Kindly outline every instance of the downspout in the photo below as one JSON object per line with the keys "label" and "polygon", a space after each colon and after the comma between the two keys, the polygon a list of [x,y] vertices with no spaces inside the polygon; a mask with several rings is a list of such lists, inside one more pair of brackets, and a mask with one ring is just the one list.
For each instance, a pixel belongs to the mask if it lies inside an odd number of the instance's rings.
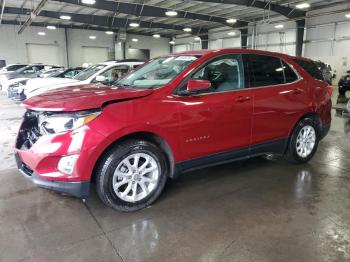
{"label": "downspout", "polygon": [[0,24],[1,26],[4,11],[6,0],[2,0],[2,6],[0,18]]}
{"label": "downspout", "polygon": [[65,30],[65,36],[66,50],[67,67],[68,69],[70,65],[69,63],[69,59],[68,46],[68,39],[67,28],[63,29]]}

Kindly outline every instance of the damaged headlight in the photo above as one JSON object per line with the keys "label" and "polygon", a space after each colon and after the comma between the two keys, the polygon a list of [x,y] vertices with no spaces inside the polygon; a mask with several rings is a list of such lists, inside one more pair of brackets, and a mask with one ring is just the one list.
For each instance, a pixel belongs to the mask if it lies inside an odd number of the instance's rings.
{"label": "damaged headlight", "polygon": [[70,113],[61,113],[41,115],[39,117],[39,126],[42,131],[47,134],[52,134],[64,132],[76,129],[85,125],[95,119],[101,112],[100,110],[95,110],[91,111],[87,111]]}

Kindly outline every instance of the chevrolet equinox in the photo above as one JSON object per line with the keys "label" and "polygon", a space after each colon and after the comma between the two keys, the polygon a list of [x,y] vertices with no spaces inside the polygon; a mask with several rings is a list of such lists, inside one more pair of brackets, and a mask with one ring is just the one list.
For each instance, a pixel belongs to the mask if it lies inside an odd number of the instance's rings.
{"label": "chevrolet equinox", "polygon": [[26,100],[23,105],[27,108],[16,140],[15,155],[19,171],[39,186],[82,198],[88,197],[92,180],[96,186],[98,195],[106,205],[120,211],[134,211],[152,204],[160,195],[168,178],[173,178],[186,171],[241,159],[269,154],[279,155],[294,163],[304,163],[310,160],[316,152],[319,141],[327,134],[331,121],[331,86],[317,77],[318,73],[311,60],[281,54],[254,50],[226,49],[193,51],[156,58],[110,85],[96,84],[79,85],[53,90]]}

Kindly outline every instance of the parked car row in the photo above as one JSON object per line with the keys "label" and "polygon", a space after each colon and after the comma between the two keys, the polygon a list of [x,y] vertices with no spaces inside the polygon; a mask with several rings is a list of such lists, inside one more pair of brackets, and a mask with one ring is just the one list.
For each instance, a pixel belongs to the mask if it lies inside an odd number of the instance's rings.
{"label": "parked car row", "polygon": [[35,76],[28,73],[31,77],[27,77],[27,68],[34,67],[34,65],[26,66],[13,72],[13,74],[6,74],[0,82],[3,90],[7,92],[8,97],[14,100],[22,101],[26,99],[46,92],[50,90],[71,86],[94,83],[98,83],[109,84],[119,78],[126,73],[132,70],[143,63],[142,61],[128,60],[124,60],[120,61],[109,61],[93,65],[85,69],[81,67],[65,69],[52,67]]}
{"label": "parked car row", "polygon": [[315,63],[322,74],[324,79],[328,84],[332,85],[332,81],[336,76],[332,69],[330,65],[319,60],[317,61],[315,61]]}
{"label": "parked car row", "polygon": [[0,73],[6,72],[10,72],[15,71],[28,65],[26,64],[16,63],[18,64],[12,64],[5,66],[0,69]]}
{"label": "parked car row", "polygon": [[[48,70],[61,70],[62,68],[61,66],[44,64],[32,64],[28,65],[22,64],[15,64],[7,66],[1,69],[0,74],[0,90],[5,90],[6,92],[10,82],[12,84],[17,82],[19,79],[24,80],[22,79],[36,78],[47,71]],[[14,81],[9,81],[12,80]]]}
{"label": "parked car row", "polygon": [[338,84],[339,90],[339,94],[344,95],[345,95],[346,91],[350,91],[350,70],[348,70],[345,75],[341,77]]}

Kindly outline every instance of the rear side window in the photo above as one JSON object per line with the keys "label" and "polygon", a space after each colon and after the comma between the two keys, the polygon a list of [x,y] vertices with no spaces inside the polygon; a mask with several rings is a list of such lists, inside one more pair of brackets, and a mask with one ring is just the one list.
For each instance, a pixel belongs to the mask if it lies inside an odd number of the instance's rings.
{"label": "rear side window", "polygon": [[278,85],[285,83],[284,78],[284,74],[282,66],[280,59],[275,57],[262,55],[249,55],[250,64],[253,78],[252,80],[251,87],[258,87]]}
{"label": "rear side window", "polygon": [[294,82],[298,80],[298,76],[297,75],[292,69],[286,62],[282,61],[285,77],[285,81],[286,83],[290,83]]}
{"label": "rear side window", "polygon": [[323,81],[324,81],[324,78],[322,73],[317,66],[315,62],[307,60],[299,59],[294,59],[295,62],[300,66],[308,73],[313,77],[316,79]]}

